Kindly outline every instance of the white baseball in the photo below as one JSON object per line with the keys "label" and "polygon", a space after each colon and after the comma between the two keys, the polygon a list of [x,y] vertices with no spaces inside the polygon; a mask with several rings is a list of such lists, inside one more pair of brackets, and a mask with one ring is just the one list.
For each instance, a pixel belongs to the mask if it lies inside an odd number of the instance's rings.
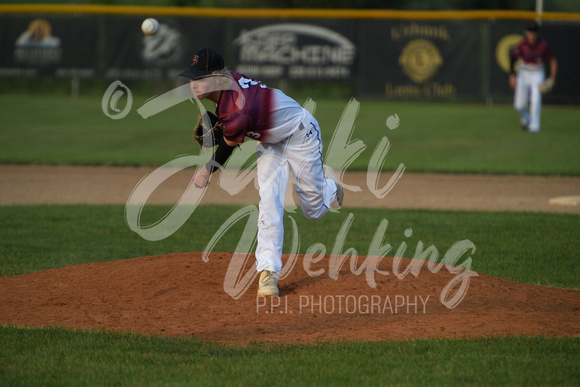
{"label": "white baseball", "polygon": [[159,31],[160,25],[158,21],[154,18],[148,18],[143,21],[143,22],[141,26],[142,31],[145,35],[149,36],[153,36],[157,34]]}

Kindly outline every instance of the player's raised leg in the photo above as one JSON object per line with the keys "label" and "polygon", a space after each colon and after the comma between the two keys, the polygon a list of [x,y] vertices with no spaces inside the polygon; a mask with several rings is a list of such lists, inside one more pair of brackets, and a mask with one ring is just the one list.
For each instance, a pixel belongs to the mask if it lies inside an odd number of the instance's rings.
{"label": "player's raised leg", "polygon": [[320,135],[320,130],[317,121],[313,118],[309,127],[303,128],[292,136],[288,141],[286,152],[294,177],[296,185],[296,191],[299,198],[302,211],[307,218],[311,220],[321,219],[331,208],[339,208],[342,203],[342,190],[335,176],[329,178],[325,173],[322,158],[322,143]]}

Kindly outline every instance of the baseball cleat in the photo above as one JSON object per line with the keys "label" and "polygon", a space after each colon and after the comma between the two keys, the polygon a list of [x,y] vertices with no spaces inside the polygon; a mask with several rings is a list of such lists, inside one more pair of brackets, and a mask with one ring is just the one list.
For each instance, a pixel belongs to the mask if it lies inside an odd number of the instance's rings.
{"label": "baseball cleat", "polygon": [[278,297],[279,295],[278,282],[279,274],[271,271],[265,270],[261,272],[259,281],[258,296],[273,296]]}
{"label": "baseball cleat", "polygon": [[337,187],[336,200],[338,204],[339,207],[342,207],[344,196],[344,190],[342,186],[339,182],[337,177],[334,171],[331,167],[327,165],[323,165],[323,169],[325,178],[329,179],[335,182],[335,183]]}
{"label": "baseball cleat", "polygon": [[521,123],[520,124],[521,128],[525,131],[529,131],[529,128],[527,124]]}
{"label": "baseball cleat", "polygon": [[520,125],[523,130],[528,131],[529,131],[529,117],[527,114],[523,114],[520,118]]}

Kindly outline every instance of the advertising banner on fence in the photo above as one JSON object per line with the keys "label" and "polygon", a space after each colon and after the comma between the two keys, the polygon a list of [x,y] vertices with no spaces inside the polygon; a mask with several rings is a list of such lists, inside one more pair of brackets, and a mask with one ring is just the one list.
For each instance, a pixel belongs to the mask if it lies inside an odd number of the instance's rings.
{"label": "advertising banner on fence", "polygon": [[31,16],[3,16],[0,20],[0,77],[13,78],[34,78],[44,76],[59,78],[93,78],[97,76],[97,18],[88,16],[74,16],[60,17],[56,16],[44,17],[29,15]]}
{"label": "advertising banner on fence", "polygon": [[171,17],[159,17],[160,30],[155,36],[145,36],[141,30],[142,17],[112,17],[107,19],[106,54],[106,66],[104,77],[110,79],[149,79],[153,80],[170,79],[177,79],[178,75],[189,63],[194,52],[199,48],[205,45],[210,45],[218,49],[222,49],[224,38],[220,24],[211,19],[199,19]]}
{"label": "advertising banner on fence", "polygon": [[358,77],[358,89],[367,95],[386,96],[392,98],[418,98],[441,99],[462,96],[483,97],[483,70],[485,53],[482,45],[481,21],[391,21],[361,21],[359,34],[360,48],[360,59]]}
{"label": "advertising banner on fence", "polygon": [[339,21],[302,21],[282,22],[271,20],[237,20],[233,23],[235,35],[231,43],[234,54],[233,63],[233,69],[246,75],[262,79],[313,80],[351,80],[355,75],[354,69],[357,50],[354,40],[354,22],[345,20]]}
{"label": "advertising banner on fence", "polygon": [[[179,80],[178,73],[188,65],[194,51],[208,44],[223,54],[228,68],[263,81],[274,80],[321,82],[347,82],[355,84],[357,96],[372,96],[399,99],[422,99],[441,100],[459,98],[484,101],[508,100],[514,92],[508,86],[509,50],[523,38],[526,20],[386,20],[279,19],[271,18],[247,19],[239,18],[159,16],[160,30],[156,36],[145,36],[141,31],[142,16],[134,15],[0,15],[0,78],[35,78],[40,77],[89,79],[98,78],[117,80]],[[555,88],[543,98],[549,102],[580,102],[580,78],[575,76],[580,63],[580,23],[544,21],[539,34],[549,43],[558,62],[558,73]]]}

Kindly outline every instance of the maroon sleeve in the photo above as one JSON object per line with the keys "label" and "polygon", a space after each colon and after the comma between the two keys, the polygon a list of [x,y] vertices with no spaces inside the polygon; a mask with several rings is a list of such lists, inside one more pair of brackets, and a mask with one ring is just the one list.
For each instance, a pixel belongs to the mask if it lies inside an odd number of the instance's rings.
{"label": "maroon sleeve", "polygon": [[519,42],[511,51],[511,59],[513,60],[517,60],[518,56],[519,58],[521,54],[521,48],[522,42]]}
{"label": "maroon sleeve", "polygon": [[[239,143],[243,142],[248,132],[260,132],[260,135],[265,134],[261,139],[267,138],[267,131],[271,126],[271,111],[273,94],[271,90],[257,81],[247,78],[240,74],[234,72],[230,72],[239,87],[228,90],[224,90],[221,95],[216,107],[216,113],[224,127],[224,136],[227,140]],[[240,103],[240,98],[243,103]]]}
{"label": "maroon sleeve", "polygon": [[553,56],[552,52],[548,44],[544,42],[545,47],[542,54],[542,59],[546,61],[550,60],[554,57]]}
{"label": "maroon sleeve", "polygon": [[245,135],[254,125],[251,119],[251,117],[245,114],[236,112],[228,112],[220,116],[220,120],[225,128],[224,136],[227,140],[232,141],[239,143],[244,142]]}

